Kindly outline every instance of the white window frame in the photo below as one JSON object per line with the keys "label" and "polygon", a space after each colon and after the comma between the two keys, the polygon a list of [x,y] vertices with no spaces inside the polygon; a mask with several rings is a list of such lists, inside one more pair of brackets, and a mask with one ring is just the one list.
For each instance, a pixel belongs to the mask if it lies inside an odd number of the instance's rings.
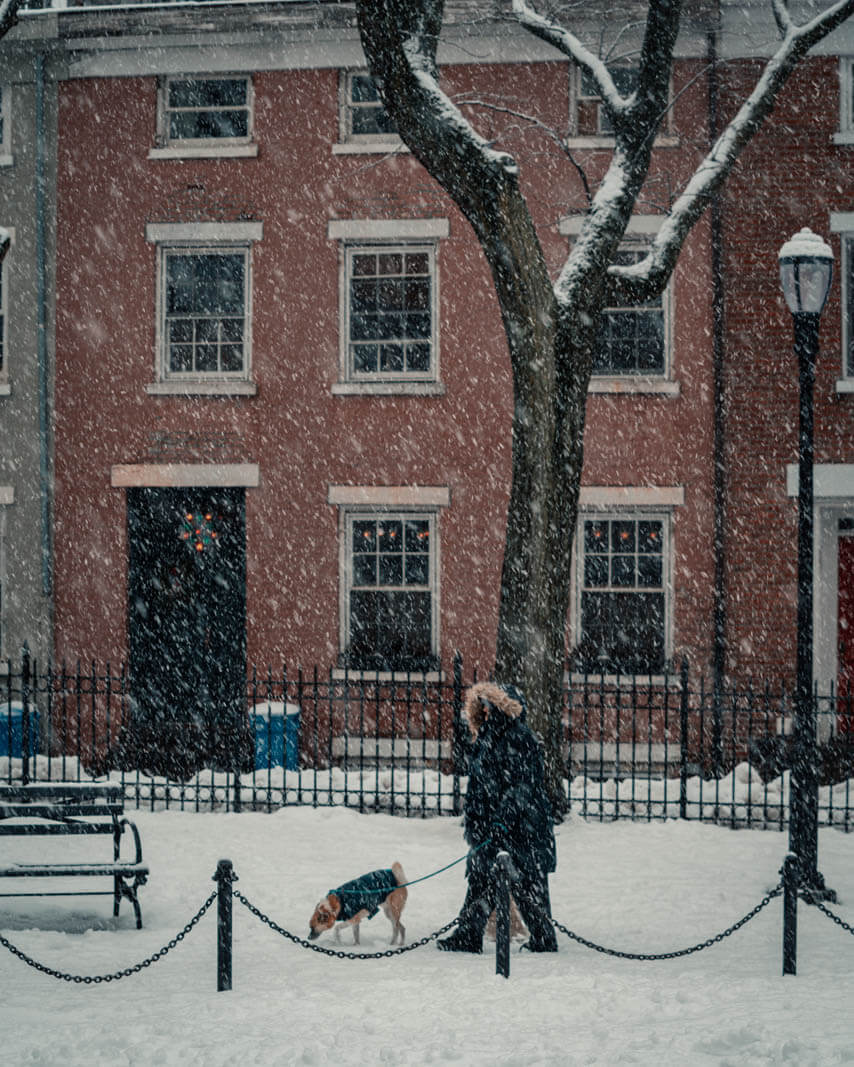
{"label": "white window frame", "polygon": [[[258,147],[254,140],[254,87],[251,75],[231,72],[213,74],[196,74],[166,75],[158,78],[156,144],[148,153],[150,159],[255,157],[258,153]],[[175,81],[203,81],[208,80],[240,80],[246,83],[246,108],[248,115],[248,131],[246,136],[240,137],[171,139],[169,135],[169,109],[168,102],[170,84]]]}
{"label": "white window frame", "polygon": [[0,485],[0,660],[6,660],[9,655],[7,629],[7,607],[8,597],[6,543],[7,507],[14,505],[14,490],[13,486]]}
{"label": "white window frame", "polygon": [[840,244],[840,280],[841,346],[840,375],[836,382],[836,392],[840,394],[847,393],[854,393],[854,277],[854,211],[850,212],[834,212],[830,214],[830,232],[839,236]]}
{"label": "white window frame", "polygon": [[[664,332],[664,366],[662,372],[653,374],[617,374],[592,376],[588,392],[595,393],[639,394],[646,393],[674,396],[679,396],[680,385],[673,375],[673,324],[674,318],[673,279],[672,275],[661,297]],[[630,220],[621,249],[641,249],[650,242],[665,219],[659,215],[635,215]],[[586,216],[572,215],[560,219],[558,225],[559,232],[573,241],[579,234]]]}
{"label": "white window frame", "polygon": [[353,133],[353,119],[352,84],[355,77],[369,76],[367,69],[343,69],[339,72],[338,87],[339,142],[333,147],[333,154],[408,152],[408,148],[404,144],[398,133]]}
{"label": "white window frame", "polygon": [[[446,218],[426,219],[368,220],[331,220],[328,225],[328,238],[339,242],[339,379],[332,387],[333,395],[442,395],[445,391],[440,379],[440,339],[439,322],[440,292],[439,243],[449,235],[449,224]],[[350,310],[349,287],[351,257],[361,251],[426,252],[430,258],[431,280],[431,363],[429,373],[354,373],[350,350]]]}
{"label": "white window frame", "polygon": [[[569,135],[567,139],[567,147],[582,148],[614,148],[614,133],[601,132],[601,107],[597,116],[597,133],[579,133],[578,104],[583,101],[597,101],[601,99],[597,96],[590,96],[582,94],[582,68],[572,62],[569,69],[569,89],[568,93],[569,111]],[[678,147],[678,138],[671,134],[672,120],[672,107],[668,106],[667,112],[654,141],[655,147]],[[672,85],[668,94],[669,104],[673,102]],[[631,67],[633,64],[614,64]]]}
{"label": "white window frame", "polygon": [[0,117],[2,117],[2,137],[0,137],[0,167],[12,166],[14,162],[12,150],[12,108],[13,92],[10,83],[1,83],[0,88]]}
{"label": "white window frame", "polygon": [[854,59],[850,56],[839,56],[839,129],[833,134],[833,143],[839,145],[854,145]]}
{"label": "white window frame", "polygon": [[[674,651],[674,612],[675,524],[676,510],[685,504],[685,491],[683,486],[630,486],[582,486],[580,491],[578,521],[573,545],[572,562],[572,595],[570,609],[570,623],[573,645],[577,644],[580,636],[583,583],[583,539],[585,519],[598,518],[652,519],[664,522],[663,585],[665,598],[664,645],[665,664],[672,660]],[[664,675],[653,675],[653,680],[663,680]],[[650,675],[641,675],[645,680]]]}
{"label": "white window frame", "polygon": [[[145,387],[149,394],[254,395],[257,389],[252,379],[252,244],[262,237],[262,222],[246,222],[242,223],[176,223],[148,224],[145,238],[156,246],[156,319],[155,342],[155,382]],[[169,254],[176,252],[186,254],[226,254],[241,253],[245,256],[244,289],[244,366],[240,372],[218,372],[177,374],[169,371],[167,365],[165,292],[166,288],[166,264]]]}
{"label": "white window frame", "polygon": [[440,677],[438,669],[440,658],[440,575],[441,571],[440,526],[441,509],[450,505],[450,488],[443,486],[332,486],[328,489],[328,503],[338,508],[339,580],[339,655],[342,665],[346,660],[350,630],[350,593],[352,585],[352,526],[354,521],[385,519],[389,520],[424,519],[429,522],[431,551],[429,588],[431,596],[431,655],[437,666],[434,670],[409,672],[401,670],[383,671],[339,666],[334,673],[336,677],[396,679],[405,679],[410,673],[420,678],[424,672],[428,680],[436,680]]}

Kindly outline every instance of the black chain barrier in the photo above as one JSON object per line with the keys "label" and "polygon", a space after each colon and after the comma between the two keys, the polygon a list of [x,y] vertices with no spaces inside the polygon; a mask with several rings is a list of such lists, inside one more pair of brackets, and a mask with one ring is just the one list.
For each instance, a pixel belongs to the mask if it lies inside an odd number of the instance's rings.
{"label": "black chain barrier", "polygon": [[686,948],[658,954],[646,953],[633,953],[607,948],[586,939],[568,929],[556,920],[552,920],[555,927],[570,938],[583,946],[601,953],[623,959],[630,959],[644,961],[657,961],[680,958],[703,950],[721,942],[744,926],[764,909],[771,901],[782,893],[783,889],[782,881],[764,897],[759,904],[742,918],[724,931],[696,945]]}
{"label": "black chain barrier", "polygon": [[331,949],[304,939],[286,930],[255,906],[239,890],[233,890],[234,897],[258,919],[277,933],[298,945],[321,954],[341,959],[376,959],[392,957],[420,948],[435,940],[459,922],[459,916],[438,930],[406,946],[372,953],[346,952],[339,949]]}
{"label": "black chain barrier", "polygon": [[119,980],[137,973],[163,958],[182,941],[201,919],[217,898],[217,893],[214,891],[184,928],[162,948],[147,958],[132,966],[114,973],[99,975],[78,975],[62,972],[49,967],[33,959],[0,934],[0,944],[27,965],[42,973],[61,980],[81,984],[97,984]]}
{"label": "black chain barrier", "polygon": [[854,928],[843,920],[824,905],[816,899],[809,902],[829,918],[837,925],[854,936]]}

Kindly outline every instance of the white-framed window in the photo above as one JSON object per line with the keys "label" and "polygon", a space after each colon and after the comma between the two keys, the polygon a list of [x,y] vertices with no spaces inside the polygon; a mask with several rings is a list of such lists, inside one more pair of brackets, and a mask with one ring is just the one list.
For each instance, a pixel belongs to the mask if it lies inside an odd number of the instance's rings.
{"label": "white-framed window", "polygon": [[847,56],[841,56],[839,60],[839,129],[834,135],[834,144],[854,144],[854,58]]}
{"label": "white-framed window", "polygon": [[[604,308],[599,328],[590,389],[595,392],[628,391],[667,393],[678,393],[678,384],[672,380],[672,283],[669,283],[662,294],[640,305],[613,303]],[[631,219],[614,261],[627,266],[645,257],[650,242],[662,223],[662,216],[638,215]],[[572,239],[579,233],[584,216],[569,216],[559,221],[559,231]]]}
{"label": "white-framed window", "polygon": [[840,260],[839,267],[841,283],[841,304],[842,321],[841,325],[842,353],[840,375],[836,383],[836,393],[854,393],[854,211],[849,212],[831,212],[830,217],[830,231],[839,236],[840,246]]}
{"label": "white-framed window", "polygon": [[146,237],[157,245],[157,302],[156,381],[150,392],[255,392],[250,380],[252,320],[251,279],[252,242],[261,238],[261,223],[148,224]]}
{"label": "white-framed window", "polygon": [[13,164],[12,145],[12,90],[9,84],[0,84],[0,166],[9,166]]}
{"label": "white-framed window", "polygon": [[671,637],[671,575],[672,560],[670,511],[627,508],[614,508],[605,510],[583,510],[579,515],[576,545],[576,598],[574,614],[573,669],[580,672],[633,675],[661,674],[665,669],[670,655]]}
{"label": "white-framed window", "polygon": [[157,143],[150,155],[154,158],[168,158],[184,155],[256,155],[257,147],[253,142],[253,84],[250,76],[236,74],[219,74],[208,76],[165,76],[158,82]]}
{"label": "white-framed window", "polygon": [[381,487],[331,486],[328,501],[339,506],[340,665],[349,671],[384,672],[427,672],[439,669],[439,513],[451,500],[447,487]]}
{"label": "white-framed window", "polygon": [[329,236],[340,240],[340,356],[338,392],[436,392],[439,387],[438,272],[438,240],[449,233],[446,219],[418,219],[414,220],[335,220],[329,224]]}
{"label": "white-framed window", "polygon": [[[569,128],[570,141],[590,145],[612,146],[614,131],[593,79],[586,69],[573,65],[570,69],[570,105]],[[638,67],[627,62],[607,65],[617,91],[625,98],[635,90],[638,78]],[[670,110],[668,109],[657,134],[656,143],[660,145],[669,143],[670,125]]]}
{"label": "white-framed window", "polygon": [[374,82],[369,73],[363,70],[342,70],[339,77],[339,138],[342,143],[365,147],[376,145],[386,149],[400,144],[400,139],[393,121],[386,111]]}
{"label": "white-framed window", "polygon": [[14,487],[0,485],[0,659],[5,659],[9,655],[6,612],[7,597],[6,548],[6,509],[14,503]]}

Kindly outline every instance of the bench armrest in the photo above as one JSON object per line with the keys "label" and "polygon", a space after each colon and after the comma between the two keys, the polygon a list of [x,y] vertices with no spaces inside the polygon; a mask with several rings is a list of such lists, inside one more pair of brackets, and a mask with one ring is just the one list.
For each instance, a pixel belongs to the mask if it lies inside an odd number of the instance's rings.
{"label": "bench armrest", "polygon": [[135,856],[134,863],[139,864],[142,862],[142,851],[140,835],[136,826],[132,821],[126,818],[122,818],[119,825],[123,828],[129,827],[133,835],[135,846]]}

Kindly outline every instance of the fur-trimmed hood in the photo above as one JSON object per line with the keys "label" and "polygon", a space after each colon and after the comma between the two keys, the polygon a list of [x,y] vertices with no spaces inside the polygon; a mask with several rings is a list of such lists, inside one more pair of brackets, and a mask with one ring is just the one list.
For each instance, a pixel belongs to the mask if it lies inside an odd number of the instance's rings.
{"label": "fur-trimmed hood", "polygon": [[486,718],[490,708],[500,712],[510,719],[524,718],[526,708],[523,695],[513,686],[502,685],[492,682],[480,682],[470,687],[467,691],[463,710],[473,737],[477,736]]}

